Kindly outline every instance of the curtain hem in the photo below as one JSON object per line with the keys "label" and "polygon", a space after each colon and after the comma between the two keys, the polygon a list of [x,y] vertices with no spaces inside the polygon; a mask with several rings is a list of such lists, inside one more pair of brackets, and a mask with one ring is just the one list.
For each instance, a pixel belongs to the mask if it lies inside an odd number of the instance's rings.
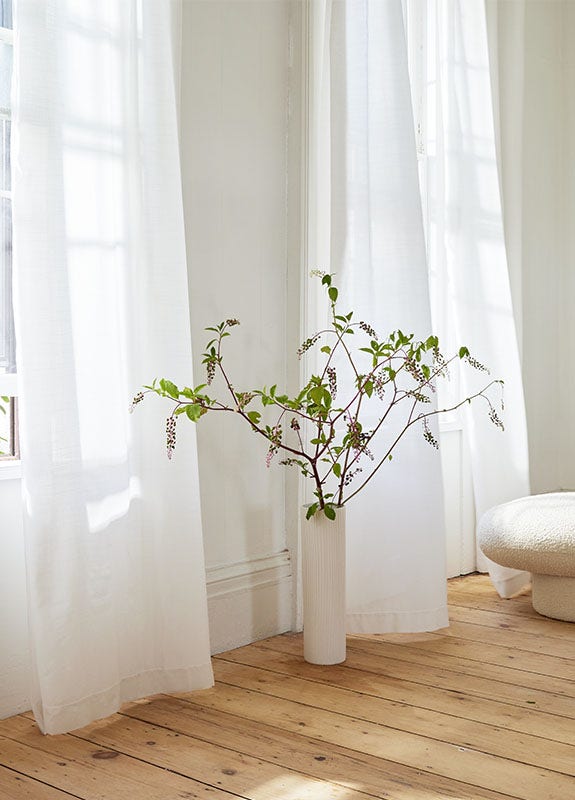
{"label": "curtain hem", "polygon": [[490,578],[499,596],[504,599],[509,599],[515,594],[527,586],[531,580],[531,574],[523,571],[504,579],[498,579],[490,574]]}
{"label": "curtain hem", "polygon": [[122,704],[145,697],[162,693],[180,693],[209,688],[214,684],[211,662],[192,667],[168,670],[161,669],[144,672],[124,679],[114,686],[101,692],[62,706],[47,706],[41,703],[34,704],[33,711],[40,730],[45,734],[62,734],[82,727],[96,720],[104,718],[118,711]]}
{"label": "curtain hem", "polygon": [[433,610],[413,612],[371,612],[364,613],[360,612],[347,614],[347,633],[368,633],[372,634],[385,633],[416,633],[430,631],[448,627],[449,623],[447,606],[443,606]]}

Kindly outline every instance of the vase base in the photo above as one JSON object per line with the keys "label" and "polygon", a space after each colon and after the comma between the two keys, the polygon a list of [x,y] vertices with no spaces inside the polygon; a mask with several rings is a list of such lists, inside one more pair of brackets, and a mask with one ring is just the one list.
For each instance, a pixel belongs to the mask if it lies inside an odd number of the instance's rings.
{"label": "vase base", "polygon": [[304,659],[307,663],[324,666],[337,665],[345,662],[346,658],[346,647],[345,640],[338,647],[333,647],[333,642],[331,647],[318,647],[317,644],[311,646],[307,645],[304,631],[304,642],[303,655]]}
{"label": "vase base", "polygon": [[331,666],[341,664],[346,661],[346,657],[344,654],[343,658],[329,659],[308,657],[304,655],[305,662],[310,664],[322,666]]}

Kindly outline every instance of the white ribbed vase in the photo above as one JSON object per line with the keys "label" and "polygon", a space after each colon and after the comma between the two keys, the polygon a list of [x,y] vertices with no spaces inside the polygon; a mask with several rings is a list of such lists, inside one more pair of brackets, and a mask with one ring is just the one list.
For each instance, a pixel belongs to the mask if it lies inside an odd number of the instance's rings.
{"label": "white ribbed vase", "polygon": [[331,521],[320,510],[309,520],[305,519],[305,507],[302,526],[302,564],[304,659],[309,663],[325,665],[341,663],[346,659],[346,612],[345,591],[346,573],[345,508],[337,508],[336,520]]}

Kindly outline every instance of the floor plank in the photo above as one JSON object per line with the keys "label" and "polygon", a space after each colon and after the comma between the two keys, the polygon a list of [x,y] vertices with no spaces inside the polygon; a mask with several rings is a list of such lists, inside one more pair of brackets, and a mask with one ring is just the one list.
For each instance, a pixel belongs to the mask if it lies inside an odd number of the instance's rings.
{"label": "floor plank", "polygon": [[[513,705],[500,701],[498,690],[493,688],[493,682],[485,682],[491,689],[491,696],[478,698],[469,693],[469,686],[478,682],[464,676],[460,679],[459,691],[454,691],[454,680],[450,681],[450,689],[437,689],[431,677],[428,684],[401,679],[391,677],[389,672],[374,674],[365,667],[370,656],[352,654],[347,658],[345,666],[320,667],[303,663],[298,652],[284,653],[274,652],[267,648],[251,645],[221,656],[223,660],[260,668],[273,672],[354,691],[372,697],[376,697],[497,727],[541,737],[575,746],[575,726],[572,719],[566,716],[565,700],[543,692],[529,693],[530,698],[536,696],[538,700],[531,700],[532,706],[526,703],[526,691],[519,689],[517,704]],[[554,700],[562,715],[549,713],[549,703]],[[575,699],[571,699],[568,707],[575,715]],[[418,668],[417,677],[422,673]],[[301,649],[301,643],[295,645]]]}
{"label": "floor plank", "polygon": [[493,609],[488,615],[482,609],[461,607],[457,605],[451,605],[449,613],[450,621],[485,626],[490,628],[505,629],[511,632],[529,634],[540,637],[544,646],[548,639],[560,639],[563,643],[567,642],[566,652],[568,658],[575,658],[575,647],[569,639],[572,623],[548,619],[541,616],[537,618],[528,617],[520,617]]}
{"label": "floor plank", "polygon": [[[272,673],[268,671],[218,659],[215,665],[215,671],[218,682],[280,698],[353,719],[361,724],[364,720],[385,727],[385,732],[400,741],[411,742],[412,735],[422,737],[427,747],[432,746],[428,740],[433,740],[433,747],[437,755],[450,750],[450,745],[472,749],[481,754],[486,753],[575,776],[575,746],[501,729],[495,725],[479,723],[472,720],[391,701],[365,694],[360,691],[344,689],[331,685],[321,685],[316,682]],[[413,741],[414,748],[422,743]]]}
{"label": "floor plank", "polygon": [[0,722],[0,800],[184,800],[371,800],[571,800],[575,795],[575,625],[549,620],[533,611],[528,590],[509,600],[500,600],[486,576],[474,575],[448,582],[451,627],[434,633],[410,635],[349,636],[346,664],[322,668],[303,662],[301,634],[286,634],[219,655],[214,660],[217,683],[214,689],[178,696],[160,696],[125,705],[121,712],[65,736],[42,736],[28,713]]}
{"label": "floor plank", "polygon": [[187,702],[183,698],[167,697],[149,702],[135,704],[122,713],[206,740],[215,742],[270,761],[295,768],[300,772],[362,791],[372,796],[397,800],[427,800],[431,797],[451,798],[471,800],[501,800],[507,796],[448,779],[364,753],[308,737],[304,728],[292,731],[259,722],[256,726],[249,719]]}
{"label": "floor plank", "polygon": [[483,753],[464,745],[459,746],[400,731],[378,724],[233,686],[220,685],[216,690],[185,695],[190,703],[225,711],[250,720],[257,724],[261,722],[294,732],[303,731],[308,737],[395,762],[436,775],[527,800],[561,800],[574,795],[575,781],[572,777],[519,762]]}
{"label": "floor plank", "polygon": [[499,612],[516,616],[540,620],[546,620],[547,618],[537,613],[533,608],[530,596],[522,596],[509,599],[503,599],[496,596],[494,597],[486,592],[471,590],[460,583],[459,588],[450,588],[448,592],[448,601],[451,608],[460,606],[479,609],[483,611]]}
{"label": "floor plank", "polygon": [[398,640],[390,641],[381,637],[365,637],[358,634],[348,638],[348,649],[391,657],[423,666],[435,666],[493,680],[512,683],[528,688],[547,690],[559,695],[575,697],[574,669],[569,661],[544,656],[532,657],[527,661],[505,646],[477,646],[470,642],[441,638],[427,633],[424,638],[420,635],[414,638],[408,637],[402,643]]}
{"label": "floor plank", "polygon": [[0,797],[4,800],[70,800],[78,796],[54,788],[37,780],[31,778],[16,771],[0,766]]}
{"label": "floor plank", "polygon": [[[233,800],[233,795],[226,792],[217,792],[213,787],[182,775],[158,769],[144,761],[124,755],[119,748],[104,748],[70,735],[54,736],[43,736],[32,721],[22,716],[0,722],[0,764],[13,769],[84,800],[115,800],[119,798],[133,798],[139,800],[174,800],[185,797],[191,800]],[[114,724],[112,719],[103,725]]]}
{"label": "floor plank", "polygon": [[[77,736],[106,747],[112,746],[123,753],[143,759],[161,768],[177,770],[181,774],[196,778],[214,787],[219,786],[229,792],[251,800],[261,800],[266,797],[285,797],[296,793],[301,800],[313,800],[325,792],[334,800],[368,800],[365,794],[356,790],[349,790],[339,785],[300,773],[290,767],[279,765],[238,751],[237,742],[235,748],[223,747],[217,744],[170,729],[130,716],[116,715],[113,721],[105,726],[95,724],[76,732]],[[154,741],[154,747],[149,746],[148,741]]]}
{"label": "floor plank", "polygon": [[[444,689],[450,694],[475,696],[566,717],[571,721],[575,718],[575,684],[572,697],[565,692],[565,681],[552,680],[548,677],[502,667],[484,664],[455,657],[409,649],[400,645],[379,645],[374,652],[361,646],[365,642],[359,642],[353,637],[348,637],[346,667],[382,676],[391,692],[395,681],[408,682],[410,690],[414,683],[434,689]],[[253,647],[268,649],[297,656],[301,653],[301,638],[294,635],[282,635],[261,642]],[[409,690],[408,700],[413,701],[413,694]]]}
{"label": "floor plank", "polygon": [[[460,624],[453,622],[448,629],[444,629],[441,633],[368,635],[358,634],[353,637],[354,643],[361,639],[373,643],[376,649],[382,641],[430,652],[456,656],[477,661],[482,664],[491,664],[511,667],[519,672],[531,672],[572,682],[575,675],[575,665],[572,660],[551,655],[541,652],[530,652],[513,647],[509,640],[508,631],[492,631],[486,628],[488,636],[481,636],[481,626],[467,626],[464,630]],[[471,627],[477,629],[472,632]]]}

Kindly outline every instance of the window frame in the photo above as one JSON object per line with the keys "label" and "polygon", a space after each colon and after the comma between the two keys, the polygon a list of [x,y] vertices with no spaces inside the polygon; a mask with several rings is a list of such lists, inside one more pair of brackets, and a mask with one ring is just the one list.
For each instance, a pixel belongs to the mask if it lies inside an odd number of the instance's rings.
{"label": "window frame", "polygon": [[[20,448],[18,432],[18,377],[16,372],[2,372],[0,376],[0,396],[9,397],[9,403],[6,409],[8,417],[8,427],[9,453],[0,454],[0,477],[12,476],[14,469],[20,460]],[[14,43],[14,30],[9,28],[0,27],[0,43],[13,49]],[[0,122],[6,121],[11,122],[12,118],[11,107],[0,107]],[[12,183],[9,189],[0,189],[0,200],[7,200],[12,201]]]}

